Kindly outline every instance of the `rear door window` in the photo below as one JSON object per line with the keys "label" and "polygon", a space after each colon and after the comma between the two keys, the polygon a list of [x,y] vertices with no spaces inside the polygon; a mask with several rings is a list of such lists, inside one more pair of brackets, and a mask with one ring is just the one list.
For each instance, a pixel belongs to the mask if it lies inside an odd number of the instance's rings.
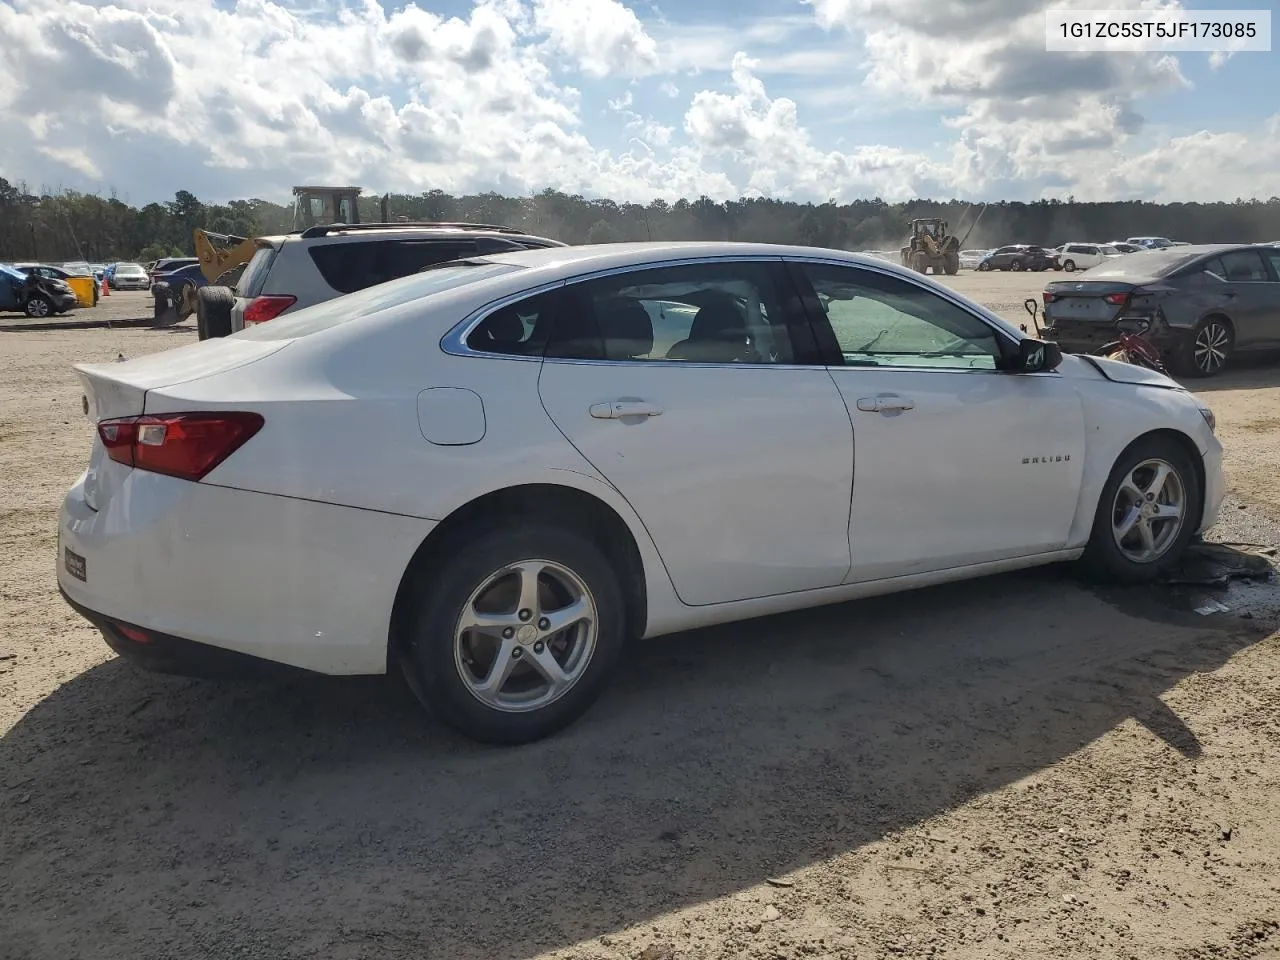
{"label": "rear door window", "polygon": [[1231,282],[1261,282],[1267,279],[1266,269],[1260,256],[1256,251],[1248,250],[1242,250],[1223,254],[1221,260],[1226,272],[1226,279]]}
{"label": "rear door window", "polygon": [[425,267],[476,255],[478,251],[474,240],[390,239],[317,244],[310,247],[309,254],[326,283],[339,293],[346,294],[419,272]]}
{"label": "rear door window", "polygon": [[1264,255],[1268,261],[1273,275],[1271,279],[1275,279],[1280,278],[1280,250],[1268,250]]}

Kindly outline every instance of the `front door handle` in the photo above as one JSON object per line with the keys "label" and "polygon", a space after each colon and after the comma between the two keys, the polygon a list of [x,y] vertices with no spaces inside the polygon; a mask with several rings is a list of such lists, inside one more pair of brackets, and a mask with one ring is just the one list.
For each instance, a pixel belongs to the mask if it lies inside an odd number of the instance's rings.
{"label": "front door handle", "polygon": [[590,416],[597,419],[621,419],[631,417],[652,417],[661,415],[663,411],[662,407],[646,401],[636,400],[617,400],[610,402],[606,402],[593,404],[589,409]]}
{"label": "front door handle", "polygon": [[860,397],[857,401],[857,409],[864,412],[892,412],[913,410],[915,405],[912,400],[897,396]]}

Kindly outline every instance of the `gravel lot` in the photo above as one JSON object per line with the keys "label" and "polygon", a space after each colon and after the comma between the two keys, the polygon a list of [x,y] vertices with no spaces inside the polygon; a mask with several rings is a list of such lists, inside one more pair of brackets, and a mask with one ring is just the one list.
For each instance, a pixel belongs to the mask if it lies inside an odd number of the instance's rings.
{"label": "gravel lot", "polygon": [[[423,716],[396,681],[372,679],[229,685],[146,675],[123,665],[57,595],[53,572],[57,504],[84,464],[91,437],[69,364],[161,350],[194,339],[193,327],[30,330],[0,318],[0,331],[0,893],[0,958],[441,958],[445,960],[945,957],[1280,958],[1280,652],[1274,587],[1219,590],[1232,612],[1204,618],[1189,611],[1207,595],[1201,589],[1092,590],[1051,569],[684,634],[633,647],[615,688],[580,724],[553,740],[517,750],[484,749],[454,738]],[[1254,366],[1206,386],[1228,448],[1234,491],[1217,538],[1279,545],[1280,367]],[[1018,322],[1044,276],[965,273],[949,282]],[[144,295],[114,294],[91,319],[146,317],[151,303]]]}

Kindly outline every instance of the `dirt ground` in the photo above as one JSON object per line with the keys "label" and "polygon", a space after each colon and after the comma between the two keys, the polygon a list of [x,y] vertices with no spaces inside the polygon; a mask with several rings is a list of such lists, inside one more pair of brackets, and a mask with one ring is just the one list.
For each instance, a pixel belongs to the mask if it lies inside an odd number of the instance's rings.
{"label": "dirt ground", "polygon": [[[518,750],[485,749],[457,739],[423,716],[397,682],[375,679],[226,684],[145,675],[121,663],[55,593],[56,507],[85,462],[92,435],[69,364],[161,350],[194,339],[192,328],[22,331],[0,319],[0,934],[0,958],[440,958],[444,960],[777,958],[1280,958],[1280,652],[1273,594],[1226,591],[1229,615],[1196,616],[1196,590],[1090,590],[1054,568],[701,631],[634,646],[613,689],[579,724],[555,739]],[[1217,537],[1279,545],[1280,367],[1252,366],[1202,388],[1217,410],[1234,488]],[[1037,295],[1044,275],[964,275],[949,282],[1021,323],[1023,298]]]}

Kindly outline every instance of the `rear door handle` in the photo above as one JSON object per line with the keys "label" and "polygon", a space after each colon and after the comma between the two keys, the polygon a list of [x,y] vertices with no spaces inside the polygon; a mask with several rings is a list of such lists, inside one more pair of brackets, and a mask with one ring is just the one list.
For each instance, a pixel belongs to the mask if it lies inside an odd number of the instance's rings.
{"label": "rear door handle", "polygon": [[906,411],[914,409],[915,404],[911,399],[895,396],[860,397],[857,401],[857,409],[864,412],[887,412]]}
{"label": "rear door handle", "polygon": [[628,417],[652,417],[661,415],[663,411],[662,407],[646,401],[634,400],[618,400],[610,402],[597,403],[590,406],[589,411],[591,417],[598,419],[620,419]]}

